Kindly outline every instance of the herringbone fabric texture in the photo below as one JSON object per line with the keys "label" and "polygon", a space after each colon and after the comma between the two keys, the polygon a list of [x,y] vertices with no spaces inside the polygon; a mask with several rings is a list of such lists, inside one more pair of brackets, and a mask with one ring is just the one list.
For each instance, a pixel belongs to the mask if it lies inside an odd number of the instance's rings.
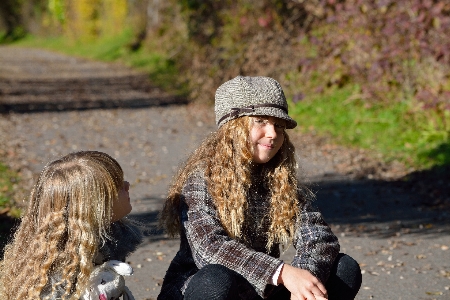
{"label": "herringbone fabric texture", "polygon": [[216,122],[219,128],[229,120],[246,115],[251,116],[257,115],[272,116],[286,120],[286,128],[290,129],[296,127],[297,123],[288,114],[288,108],[285,96],[280,84],[274,79],[267,77],[251,77],[237,76],[221,85],[217,90],[215,96],[215,106]]}

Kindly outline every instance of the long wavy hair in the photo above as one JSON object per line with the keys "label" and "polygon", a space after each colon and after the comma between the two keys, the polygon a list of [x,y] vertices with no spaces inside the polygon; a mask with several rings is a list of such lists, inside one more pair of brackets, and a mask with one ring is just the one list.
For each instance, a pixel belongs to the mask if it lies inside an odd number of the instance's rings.
{"label": "long wavy hair", "polygon": [[[245,116],[227,122],[215,132],[208,136],[180,169],[174,178],[168,192],[168,196],[159,217],[160,226],[164,228],[170,236],[177,236],[181,229],[179,210],[181,193],[183,186],[190,175],[199,171],[203,172],[207,183],[208,190],[213,200],[222,224],[230,237],[239,239],[247,206],[247,193],[252,183],[252,169],[256,166],[252,161],[252,150],[249,140],[250,130],[252,125],[251,117]],[[271,196],[270,218],[271,222],[268,234],[268,242],[265,248],[270,249],[274,243],[279,243],[285,246],[289,245],[293,240],[299,215],[299,206],[305,199],[304,193],[298,193],[299,184],[296,174],[297,167],[294,147],[285,131],[283,145],[275,156],[263,166],[262,171],[270,188]]]}
{"label": "long wavy hair", "polygon": [[50,290],[53,295],[58,287],[66,291],[61,299],[80,299],[93,268],[93,261],[99,247],[109,236],[108,232],[112,215],[112,204],[123,184],[123,171],[118,162],[105,153],[93,151],[82,151],[72,153],[50,163],[44,167],[31,193],[28,208],[24,215],[11,243],[6,246],[3,260],[0,264],[0,299],[40,299],[43,289],[49,290],[50,276],[56,276],[60,281],[53,285]]}

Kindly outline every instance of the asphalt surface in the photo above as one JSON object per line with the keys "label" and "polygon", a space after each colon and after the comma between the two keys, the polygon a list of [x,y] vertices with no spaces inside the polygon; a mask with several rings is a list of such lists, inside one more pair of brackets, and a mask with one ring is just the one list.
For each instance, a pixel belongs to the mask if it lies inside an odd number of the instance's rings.
{"label": "asphalt surface", "polygon": [[[182,104],[182,100],[167,94],[152,86],[142,74],[119,65],[93,62],[40,50],[6,47],[0,47],[0,146],[4,161],[21,173],[23,180],[17,194],[18,201],[24,201],[33,180],[47,162],[73,151],[91,149],[107,152],[118,160],[131,184],[132,212],[130,217],[143,221],[148,227],[144,243],[127,259],[134,269],[134,275],[125,279],[136,299],[156,299],[167,267],[178,249],[178,240],[169,238],[156,228],[156,219],[165,197],[168,185],[175,171],[188,155],[215,127],[212,107]],[[317,196],[317,205],[339,239],[342,251],[354,257],[360,264],[363,275],[363,283],[357,299],[450,299],[450,210],[424,206],[420,195],[404,186],[396,176],[396,166],[361,176],[350,176],[348,170],[360,167],[354,161],[342,171],[352,150],[334,146],[292,130],[291,135],[297,150],[301,177],[310,183]],[[282,256],[288,262],[293,251],[292,246]]]}

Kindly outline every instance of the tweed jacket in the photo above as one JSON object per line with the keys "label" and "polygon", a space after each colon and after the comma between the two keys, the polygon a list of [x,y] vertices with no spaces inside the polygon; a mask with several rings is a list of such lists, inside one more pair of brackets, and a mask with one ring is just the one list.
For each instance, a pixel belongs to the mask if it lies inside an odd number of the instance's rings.
{"label": "tweed jacket", "polygon": [[[283,262],[279,259],[280,253],[279,244],[274,245],[271,249],[266,250],[267,234],[270,223],[268,218],[270,206],[270,191],[262,178],[255,178],[248,192],[247,201],[248,205],[242,229],[242,238],[238,240],[229,237],[222,226],[202,173],[198,172],[190,176],[182,189],[180,213],[183,227],[180,233],[180,249],[172,261],[166,273],[158,299],[183,299],[183,293],[193,275],[200,269],[209,264],[221,264],[237,272],[246,279],[246,283],[239,287],[241,299],[250,299],[257,296],[266,297],[273,287],[270,283],[273,276],[277,269]],[[313,208],[310,201],[302,204],[299,224],[293,244],[296,249],[296,253],[291,263],[295,267],[308,270],[324,283],[328,278],[332,264],[339,252],[339,244],[337,239],[318,211]]]}

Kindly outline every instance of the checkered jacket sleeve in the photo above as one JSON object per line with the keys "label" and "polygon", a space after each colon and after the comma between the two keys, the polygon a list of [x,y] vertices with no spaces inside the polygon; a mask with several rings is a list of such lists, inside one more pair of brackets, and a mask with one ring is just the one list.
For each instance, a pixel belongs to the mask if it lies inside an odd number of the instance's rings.
{"label": "checkered jacket sleeve", "polygon": [[332,266],[335,259],[339,253],[340,247],[337,237],[333,234],[329,226],[323,219],[320,213],[312,205],[310,201],[307,201],[302,208],[300,218],[300,226],[298,226],[297,233],[294,242],[296,253],[291,263],[292,266],[307,270],[311,272],[315,276],[323,283],[327,281]]}
{"label": "checkered jacket sleeve", "polygon": [[202,176],[191,176],[185,185],[182,192],[184,200],[188,207],[185,215],[182,215],[182,221],[195,263],[199,269],[209,264],[220,264],[240,274],[250,282],[255,288],[259,295],[263,295],[265,287],[270,281],[272,276],[282,261],[267,254],[250,249],[243,244],[229,237],[222,226],[212,199],[207,190],[206,182]]}

